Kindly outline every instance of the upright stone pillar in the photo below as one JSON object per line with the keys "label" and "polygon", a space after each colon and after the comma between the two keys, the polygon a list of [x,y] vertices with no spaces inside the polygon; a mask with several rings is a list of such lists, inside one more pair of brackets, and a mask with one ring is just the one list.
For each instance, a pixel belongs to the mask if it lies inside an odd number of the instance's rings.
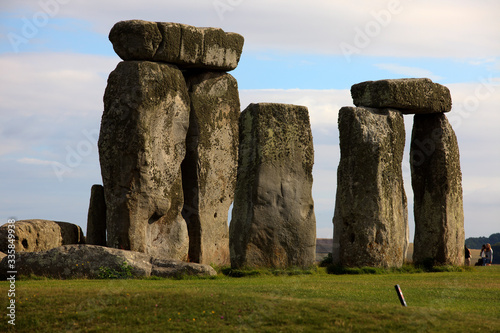
{"label": "upright stone pillar", "polygon": [[356,267],[368,266],[385,267],[400,267],[403,263],[408,245],[407,198],[404,190],[401,166],[405,141],[404,121],[401,112],[389,109],[375,109],[360,107],[342,107],[339,112],[338,127],[339,125],[341,159],[338,167],[335,212],[333,220],[334,226],[334,259],[342,265]]}
{"label": "upright stone pillar", "polygon": [[[227,264],[229,259],[227,212],[231,203],[235,184],[239,103],[236,79],[223,72],[235,69],[241,56],[244,39],[238,34],[225,32],[217,28],[201,28],[175,23],[132,20],[117,22],[108,34],[115,52],[124,60],[110,76],[104,99],[105,105],[99,141],[99,149],[107,213],[108,246],[144,252],[156,256],[187,260],[189,251],[190,260],[204,263]],[[186,139],[189,150],[181,171],[181,164],[186,154]],[[191,98],[188,93],[186,78],[189,82]],[[194,122],[189,123],[190,111]]]}
{"label": "upright stone pillar", "polygon": [[144,61],[126,61],[118,64],[117,68],[110,74],[104,97],[104,108],[98,145],[107,211],[107,246],[148,253],[154,256],[185,260],[188,253],[188,234],[186,224],[181,214],[183,203],[182,183],[180,166],[185,154],[185,142],[189,121],[189,98],[186,85],[181,71],[173,65]]}
{"label": "upright stone pillar", "polygon": [[464,223],[461,175],[459,152],[457,138],[444,113],[415,115],[413,129],[410,155],[412,183],[414,194],[415,233],[413,261],[419,263],[431,260],[438,264],[463,265],[464,259],[463,251],[464,241]]}
{"label": "upright stone pillar", "polygon": [[438,264],[462,265],[463,261],[463,249],[464,239],[461,176],[458,145],[456,137],[444,113],[451,111],[452,105],[451,95],[449,89],[428,79],[400,79],[394,80],[366,81],[352,86],[351,93],[355,105],[378,108],[394,108],[405,114],[415,114],[410,156],[414,199],[415,229],[414,252],[413,258],[415,262],[420,263],[430,260]]}
{"label": "upright stone pillar", "polygon": [[187,149],[186,157],[182,164],[182,171],[184,194],[184,204],[183,215],[187,223],[190,241],[189,252],[190,261],[206,264],[229,265],[229,244],[228,211],[233,200],[236,183],[236,179],[238,148],[238,120],[240,112],[240,106],[237,82],[231,75],[223,72],[202,72],[187,75],[187,81],[191,103],[190,124],[186,141]]}
{"label": "upright stone pillar", "polygon": [[239,120],[240,134],[238,173],[234,205],[230,227],[231,267],[259,266],[270,267],[284,267],[293,266],[306,267],[315,263],[316,226],[313,201],[311,192],[312,186],[312,170],[314,159],[313,143],[307,107],[293,105],[261,103],[249,105],[242,113]]}
{"label": "upright stone pillar", "polygon": [[102,185],[96,185],[98,184],[92,186],[88,213],[87,224],[86,244],[106,246],[106,207],[104,193],[104,189]]}

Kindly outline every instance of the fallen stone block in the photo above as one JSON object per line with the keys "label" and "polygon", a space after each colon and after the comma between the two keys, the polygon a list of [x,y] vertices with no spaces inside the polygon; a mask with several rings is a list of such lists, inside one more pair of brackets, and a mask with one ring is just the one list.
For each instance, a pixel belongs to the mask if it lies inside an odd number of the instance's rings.
{"label": "fallen stone block", "polygon": [[[144,253],[117,249],[94,245],[81,245],[65,245],[47,251],[35,252],[22,252],[17,255],[15,267],[18,276],[25,276],[34,275],[61,279],[76,278],[107,278],[106,273],[125,273],[130,272],[131,277],[147,277],[152,275],[164,277],[187,275],[210,276],[216,275],[215,269],[207,265],[188,263],[176,260],[163,258],[155,258]],[[8,258],[6,257],[0,261],[0,279],[6,277]]]}
{"label": "fallen stone block", "polygon": [[[81,244],[85,243],[83,232],[79,226],[71,223],[37,219],[30,220],[20,220],[15,222],[15,238],[14,242],[16,253],[23,252],[30,252],[43,251],[68,244]],[[8,249],[8,224],[5,224],[0,227],[0,251],[7,253]]]}

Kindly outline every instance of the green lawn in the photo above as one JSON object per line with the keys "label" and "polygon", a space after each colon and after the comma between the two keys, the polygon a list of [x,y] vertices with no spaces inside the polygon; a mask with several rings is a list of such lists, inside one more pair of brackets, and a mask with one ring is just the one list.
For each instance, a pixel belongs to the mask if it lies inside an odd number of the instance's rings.
{"label": "green lawn", "polygon": [[[323,331],[334,332],[356,331],[371,332],[500,332],[500,266],[477,268],[471,272],[364,275],[326,275],[323,270],[313,275],[279,276],[266,276],[235,278],[220,276],[214,279],[162,280],[24,280],[16,282],[16,332],[170,332],[174,331],[193,332],[319,332]],[[3,280],[0,284],[0,304],[3,312],[0,331],[15,331],[7,322],[8,283]],[[400,285],[408,304],[406,308],[401,306],[394,289],[395,283]]]}

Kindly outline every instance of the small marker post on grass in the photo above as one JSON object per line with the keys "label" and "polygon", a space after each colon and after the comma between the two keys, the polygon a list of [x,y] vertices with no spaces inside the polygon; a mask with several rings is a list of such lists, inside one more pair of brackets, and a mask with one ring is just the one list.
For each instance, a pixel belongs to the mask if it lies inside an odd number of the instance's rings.
{"label": "small marker post on grass", "polygon": [[395,288],[400,301],[402,306],[406,307],[407,305],[402,292],[399,285],[395,285]]}

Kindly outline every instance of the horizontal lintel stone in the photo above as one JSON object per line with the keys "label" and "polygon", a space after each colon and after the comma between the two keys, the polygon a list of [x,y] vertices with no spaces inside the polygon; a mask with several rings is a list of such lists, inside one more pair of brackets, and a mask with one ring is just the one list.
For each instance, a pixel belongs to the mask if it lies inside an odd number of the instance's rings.
{"label": "horizontal lintel stone", "polygon": [[139,60],[165,62],[174,64],[183,69],[189,69],[193,68],[213,70],[230,71],[237,67],[243,49],[244,37],[235,33],[227,33],[219,28],[200,28],[183,24],[164,22],[153,22],[138,20],[129,20],[116,23],[110,31],[109,38],[116,53],[124,60]]}
{"label": "horizontal lintel stone", "polygon": [[429,79],[425,78],[412,78],[410,79],[392,79],[373,81],[368,81],[356,84],[351,87],[351,94],[355,105],[359,106],[377,108],[392,108],[400,110],[404,114],[416,114],[439,113],[447,112],[451,111],[452,103],[450,91],[447,87],[433,82]]}

